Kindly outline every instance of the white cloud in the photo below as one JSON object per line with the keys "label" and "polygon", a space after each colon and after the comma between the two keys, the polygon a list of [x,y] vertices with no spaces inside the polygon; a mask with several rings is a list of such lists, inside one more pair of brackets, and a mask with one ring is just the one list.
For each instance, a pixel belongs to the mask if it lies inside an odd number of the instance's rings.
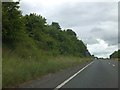
{"label": "white cloud", "polygon": [[91,45],[89,45],[87,46],[89,50],[91,53],[91,54],[95,54],[95,56],[100,57],[106,57],[104,58],[109,57],[110,54],[118,49],[118,45],[110,46],[108,46],[108,45],[105,41],[101,39],[97,39],[97,40],[99,43]]}

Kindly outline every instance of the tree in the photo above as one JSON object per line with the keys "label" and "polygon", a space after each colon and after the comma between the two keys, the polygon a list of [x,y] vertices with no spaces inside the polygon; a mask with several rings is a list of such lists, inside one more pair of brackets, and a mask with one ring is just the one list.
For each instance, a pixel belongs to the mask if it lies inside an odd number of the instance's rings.
{"label": "tree", "polygon": [[34,14],[27,15],[24,17],[25,21],[25,25],[27,30],[27,34],[28,33],[30,37],[32,37],[37,40],[39,41],[42,34],[43,31],[44,33],[44,28],[46,23],[46,19],[39,15],[32,13]]}
{"label": "tree", "polygon": [[17,41],[20,37],[20,35],[25,34],[24,29],[23,31],[24,27],[24,23],[21,12],[19,9],[19,2],[3,2],[2,5],[2,34],[3,42],[8,41],[6,42],[10,41],[11,43],[16,40]]}
{"label": "tree", "polygon": [[76,33],[70,29],[68,29],[66,30],[67,34],[72,35],[76,37]]}
{"label": "tree", "polygon": [[56,22],[52,22],[52,26],[56,28],[57,29],[61,29],[59,24]]}
{"label": "tree", "polygon": [[[87,48],[83,42],[83,41],[78,39],[76,34],[72,29],[62,30],[61,29],[60,24],[56,22],[52,22],[51,26],[46,23],[46,19],[40,15],[38,15],[34,13],[32,13],[28,15],[22,16],[21,12],[19,9],[19,2],[5,2],[2,7],[3,19],[2,18],[3,26],[2,30],[3,36],[3,43],[7,42],[9,43],[5,45],[11,44],[10,45],[14,42],[16,42],[19,47],[19,45],[24,45],[27,49],[27,47],[31,48],[29,47],[45,50],[43,51],[50,52],[65,55],[71,55],[75,56],[86,57],[90,55],[89,50],[88,52]],[[19,41],[20,43],[17,42]]]}

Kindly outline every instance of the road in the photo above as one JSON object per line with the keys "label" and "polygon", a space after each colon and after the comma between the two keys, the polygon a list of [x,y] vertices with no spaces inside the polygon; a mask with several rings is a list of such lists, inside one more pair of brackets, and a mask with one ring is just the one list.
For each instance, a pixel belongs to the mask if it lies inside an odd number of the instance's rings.
{"label": "road", "polygon": [[[62,89],[63,88],[118,88],[118,62],[113,60],[93,60],[93,63],[90,64],[90,62],[86,63],[87,64],[82,65],[72,68],[66,69],[68,70],[61,71],[57,73],[48,75],[44,77],[41,79],[31,81],[23,84],[17,87],[24,88],[52,88],[51,90],[53,90],[53,88],[56,88],[58,87]],[[79,73],[77,72],[80,71]],[[91,65],[88,65],[89,64]],[[73,76],[75,77],[72,77]],[[64,83],[65,82],[67,83]]]}
{"label": "road", "polygon": [[62,88],[118,88],[118,63],[117,61],[109,60],[93,60],[95,61],[84,70],[81,72],[76,76],[64,85],[63,84]]}

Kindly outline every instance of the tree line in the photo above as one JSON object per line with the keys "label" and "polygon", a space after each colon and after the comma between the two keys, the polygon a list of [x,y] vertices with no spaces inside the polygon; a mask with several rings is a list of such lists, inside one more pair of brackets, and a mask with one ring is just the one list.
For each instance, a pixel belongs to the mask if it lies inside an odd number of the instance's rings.
{"label": "tree line", "polygon": [[71,29],[62,30],[58,22],[53,22],[49,25],[46,21],[46,20],[47,19],[40,15],[35,14],[37,13],[32,13],[24,15],[22,15],[22,11],[20,9],[19,2],[2,2],[2,40],[4,45],[14,50],[14,48],[18,46],[19,45],[24,46],[29,49],[36,48],[40,50],[45,50],[43,51],[54,53],[58,55],[71,55],[83,57],[91,56],[86,46],[83,41],[78,39],[76,33]]}

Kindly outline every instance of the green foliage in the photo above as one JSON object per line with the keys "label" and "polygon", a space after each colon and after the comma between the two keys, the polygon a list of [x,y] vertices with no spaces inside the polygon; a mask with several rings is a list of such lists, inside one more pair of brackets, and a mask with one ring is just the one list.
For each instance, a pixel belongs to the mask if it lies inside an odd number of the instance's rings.
{"label": "green foliage", "polygon": [[[2,69],[3,67],[2,73],[3,75],[2,80],[3,80],[2,82],[3,88],[6,87],[10,87],[20,85],[20,84],[33,79],[37,79],[37,78],[47,74],[56,72],[61,70],[64,69],[75,66],[80,65],[82,63],[87,62],[93,60],[89,58],[84,58],[69,56],[65,56],[49,57],[49,56],[42,53],[38,51],[37,52],[38,53],[40,54],[37,54],[36,57],[30,57],[32,58],[25,59],[16,55],[15,53],[8,49],[7,49],[3,51],[5,52],[3,53],[7,53],[3,55],[3,62]],[[33,51],[35,54],[36,52],[37,51]],[[38,57],[39,58],[35,58],[37,57]],[[23,49],[25,49],[24,47]]]}
{"label": "green foliage", "polygon": [[59,30],[60,28],[61,30],[59,23],[55,22],[52,22],[52,26]]}
{"label": "green foliage", "polygon": [[61,30],[59,23],[55,22],[52,22],[51,26],[46,23],[46,19],[40,15],[35,14],[35,13],[23,16],[21,13],[21,11],[19,9],[19,2],[8,2],[6,3],[1,3],[3,4],[2,7],[3,26],[2,33],[3,33],[2,37],[3,39],[3,43],[7,44],[5,45],[11,47],[11,46],[15,49],[21,45],[26,48],[29,49],[29,48],[33,49],[37,48],[35,49],[45,50],[46,52],[50,52],[55,53],[59,55],[59,54],[66,55],[70,55],[84,57],[89,56],[91,56],[86,54],[87,48],[81,40],[78,40],[78,39],[75,32],[71,29],[63,30]]}
{"label": "green foliage", "polygon": [[37,15],[33,13],[34,14],[27,15],[24,17],[25,21],[26,29],[29,34],[29,36],[31,36],[35,38],[35,39],[39,39],[37,38],[41,35],[38,34],[42,34],[41,33],[44,29],[46,23],[46,19],[39,15]]}
{"label": "green foliage", "polygon": [[76,33],[71,30],[72,29],[67,29],[67,31],[66,32],[70,35],[76,36]]}
{"label": "green foliage", "polygon": [[120,58],[120,50],[116,51],[110,55],[110,58]]}
{"label": "green foliage", "polygon": [[22,17],[23,17],[21,13],[22,12],[18,10],[19,8],[18,4],[20,3],[18,2],[11,3],[13,2],[9,3],[10,2],[3,2],[2,5],[2,32],[3,42],[6,42],[4,41],[8,42],[8,41],[12,42],[19,39],[19,38],[25,34],[24,30],[23,32],[24,27],[24,23]]}

